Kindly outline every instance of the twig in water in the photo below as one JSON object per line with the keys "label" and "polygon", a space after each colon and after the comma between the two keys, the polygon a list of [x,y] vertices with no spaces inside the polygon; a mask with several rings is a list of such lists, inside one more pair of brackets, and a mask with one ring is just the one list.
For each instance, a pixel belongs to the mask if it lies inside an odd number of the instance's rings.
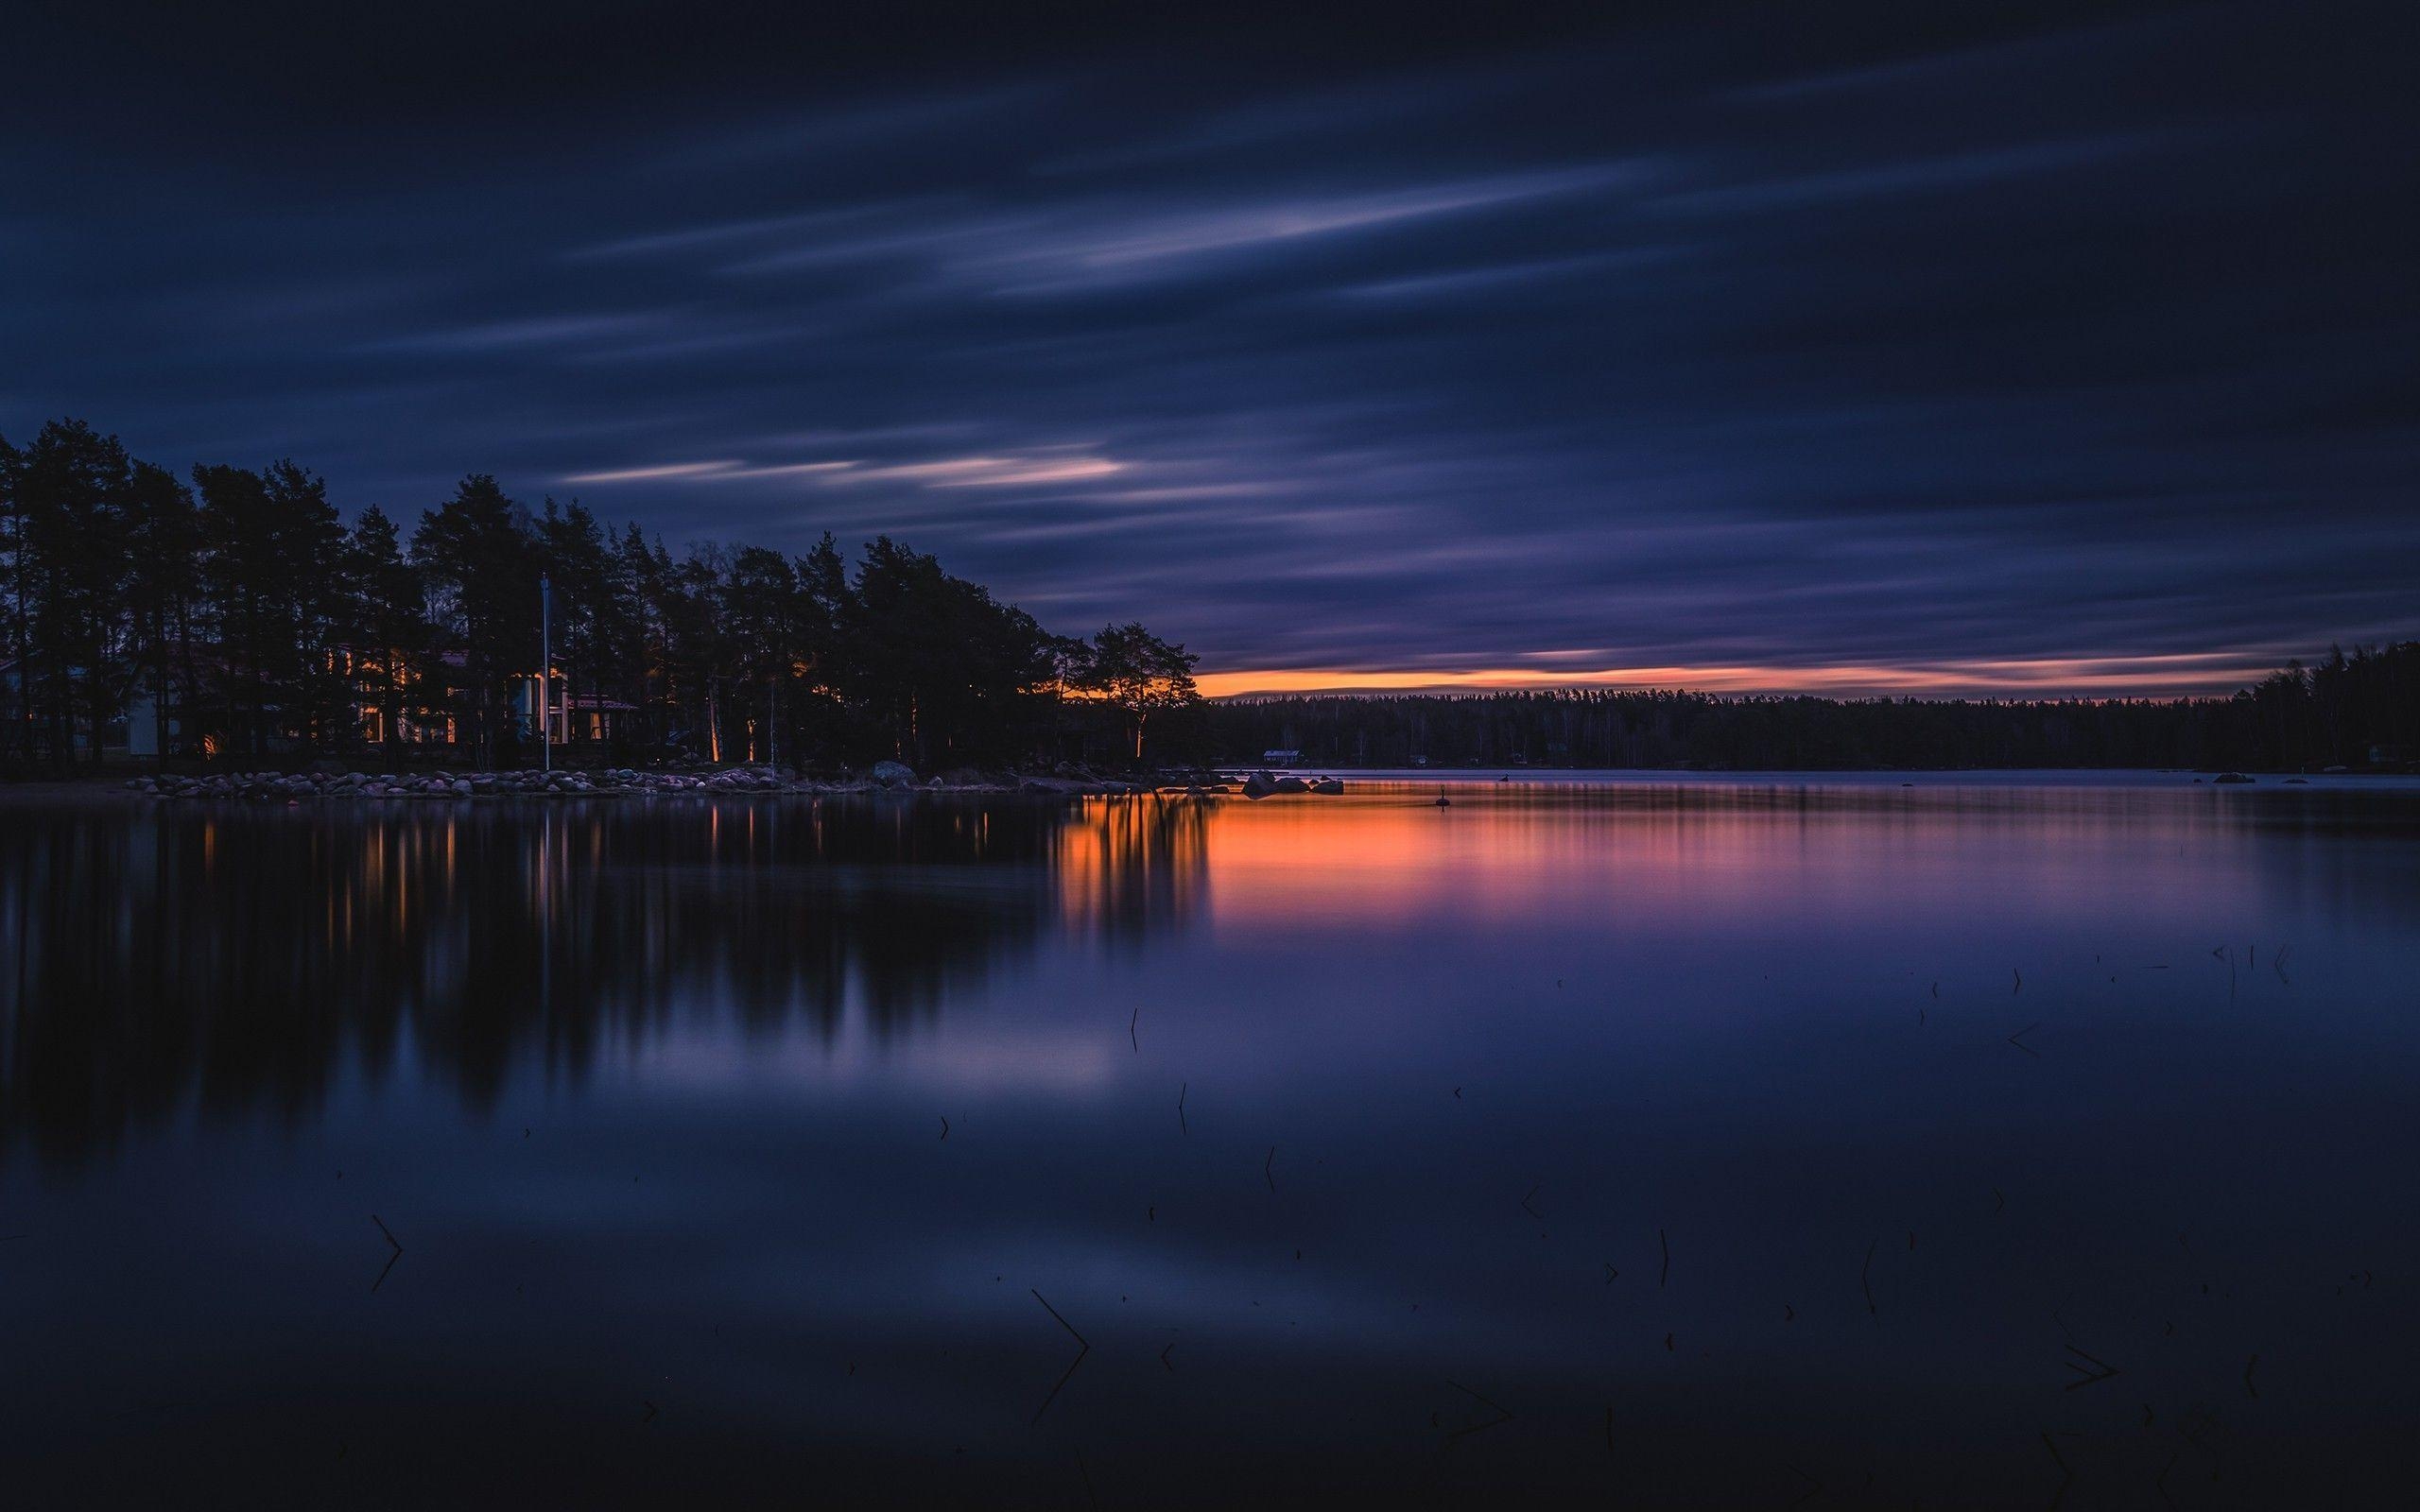
{"label": "twig in water", "polygon": [[1445,1383],[1498,1414],[1496,1418],[1448,1434],[1449,1442],[1512,1419],[1514,1416],[1506,1409],[1477,1392],[1449,1380]]}
{"label": "twig in water", "polygon": [[643,1424],[652,1421],[657,1415],[659,1410],[656,1404],[651,1401],[643,1400],[643,1405],[648,1409],[642,1419]]}
{"label": "twig in water", "polygon": [[1534,1218],[1543,1221],[1545,1216],[1532,1207],[1530,1200],[1539,1189],[1540,1185],[1533,1185],[1521,1200],[1520,1207]]}
{"label": "twig in water", "polygon": [[2005,1038],[2008,1042],[2029,1055],[2039,1058],[2039,1053],[2022,1042],[2022,1037],[2039,1026],[2038,1021]]}
{"label": "twig in water", "polygon": [[372,1295],[378,1291],[404,1252],[404,1248],[374,1212],[372,1219],[391,1246],[390,1256],[372,1288]]}
{"label": "twig in water", "polygon": [[2062,1503],[2073,1479],[2073,1472],[2056,1449],[2048,1431],[2044,1429],[2040,1433],[2041,1441],[2062,1472],[2062,1482],[2052,1504],[2054,1508]]}
{"label": "twig in water", "polygon": [[1084,1466],[1080,1452],[1076,1452],[1075,1461],[1087,1494],[1088,1504],[1097,1509],[1098,1505],[1098,1499],[1089,1477],[1088,1471]]}
{"label": "twig in water", "polygon": [[1878,1315],[1875,1299],[1870,1283],[1870,1273],[1871,1263],[1878,1245],[1878,1238],[1869,1247],[1860,1275],[1860,1280],[1870,1315]]}
{"label": "twig in water", "polygon": [[1176,1108],[1180,1114],[1181,1134],[1189,1135],[1189,1126],[1186,1122],[1184,1108],[1185,1097],[1189,1088],[1189,1083],[1181,1083],[1180,1100]]}
{"label": "twig in water", "polygon": [[2256,1353],[2250,1357],[2243,1373],[2243,1380],[2248,1395],[2256,1400],[2259,1394],[2253,1381],[2253,1372],[2259,1361],[2259,1356]]}
{"label": "twig in water", "polygon": [[1139,1002],[1135,1006],[1130,1018],[1130,1040],[1133,1046],[1134,1051],[1139,1054],[1139,1040],[1136,1036],[1136,1025],[1139,1021]]}
{"label": "twig in water", "polygon": [[2070,1391],[2114,1378],[2121,1371],[2069,1343],[2066,1347],[2067,1350],[2088,1364],[2091,1368],[2070,1362],[2064,1362],[2069,1369],[2077,1372],[2083,1379],[2070,1383],[2063,1389]]}
{"label": "twig in water", "polygon": [[2013,977],[2014,981],[2013,995],[2021,991],[2022,986],[2021,972],[2013,968]]}
{"label": "twig in water", "polygon": [[942,1129],[940,1140],[945,1142],[950,1132],[950,1125],[945,1115],[941,1116]]}
{"label": "twig in water", "polygon": [[2004,1211],[2006,1203],[2005,1194],[1995,1185],[1992,1189],[1996,1196],[1995,1214]]}
{"label": "twig in water", "polygon": [[1089,1342],[1034,1289],[1028,1290],[1045,1308],[1080,1345],[1080,1351],[1046,1397],[1030,1422],[1037,1423],[1051,1403],[1089,1353]]}
{"label": "twig in water", "polygon": [[1172,1340],[1163,1350],[1159,1358],[1161,1362],[1169,1372],[1173,1374],[1173,1366],[1167,1358],[1174,1346]]}
{"label": "twig in water", "polygon": [[1669,1259],[1668,1240],[1665,1229],[1659,1228],[1659,1243],[1662,1252],[1662,1263],[1659,1274],[1659,1288],[1665,1287],[1668,1280]]}
{"label": "twig in water", "polygon": [[1264,1164],[1264,1175],[1270,1189],[1272,1193],[1276,1190],[1271,1170],[1274,1153],[1276,1147],[1273,1143],[1270,1149]]}

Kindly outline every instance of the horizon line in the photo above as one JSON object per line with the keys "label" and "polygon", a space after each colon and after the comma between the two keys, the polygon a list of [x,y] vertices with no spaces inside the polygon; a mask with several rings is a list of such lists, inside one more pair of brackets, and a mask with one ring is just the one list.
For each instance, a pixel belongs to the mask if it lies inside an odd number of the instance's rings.
{"label": "horizon line", "polygon": [[1809,666],[1726,663],[1616,667],[1557,673],[1531,667],[1374,670],[1302,667],[1197,673],[1196,685],[1205,697],[1226,701],[1259,696],[1317,696],[1437,695],[1557,691],[1686,692],[1732,696],[1814,696],[1848,698],[1923,696],[1940,698],[2183,698],[2234,694],[2278,670],[2293,658],[2232,651],[2121,657],[1954,660],[1925,662],[1844,662]]}

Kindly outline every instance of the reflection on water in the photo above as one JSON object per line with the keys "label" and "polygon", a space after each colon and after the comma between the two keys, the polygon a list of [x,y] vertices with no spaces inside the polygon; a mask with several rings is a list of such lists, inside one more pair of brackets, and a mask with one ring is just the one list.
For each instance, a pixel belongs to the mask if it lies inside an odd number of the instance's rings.
{"label": "reflection on water", "polygon": [[47,1155],[70,1159],[110,1144],[127,1123],[154,1122],[192,1102],[212,1112],[307,1112],[348,1057],[383,1079],[409,1040],[416,1074],[448,1083],[474,1105],[488,1103],[517,1057],[535,1057],[577,1078],[605,1040],[660,1029],[684,1011],[727,1021],[740,1032],[802,1021],[828,1038],[853,1002],[880,1034],[968,990],[1046,931],[1089,930],[1115,938],[1178,921],[1200,889],[1204,814],[1198,802],[1097,805],[1089,812],[1020,803],[825,801],[533,807],[399,804],[372,809],[88,808],[25,819],[0,851],[0,914],[23,946],[1,990],[9,1028],[0,1140],[29,1139]]}
{"label": "reflection on water", "polygon": [[2408,1351],[2420,1338],[2413,980],[2420,979],[2420,796],[2410,789],[2223,791],[2168,783],[1899,786],[1893,782],[1369,786],[1343,800],[781,801],[9,808],[0,823],[0,1452],[40,1498],[243,1492],[266,1503],[689,1500],[1102,1503],[1544,1495],[1688,1506],[1834,1500],[1942,1505],[2361,1503],[2410,1469]]}

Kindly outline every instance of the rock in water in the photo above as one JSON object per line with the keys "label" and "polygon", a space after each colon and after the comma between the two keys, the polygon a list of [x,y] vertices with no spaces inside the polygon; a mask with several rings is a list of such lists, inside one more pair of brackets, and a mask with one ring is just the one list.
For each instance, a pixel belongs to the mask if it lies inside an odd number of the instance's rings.
{"label": "rock in water", "polygon": [[2220,774],[2213,780],[2217,784],[2245,784],[2253,782],[2254,779],[2240,772],[2228,771]]}
{"label": "rock in water", "polygon": [[915,772],[906,765],[893,761],[883,761],[874,764],[870,775],[875,784],[888,788],[913,785],[917,780]]}

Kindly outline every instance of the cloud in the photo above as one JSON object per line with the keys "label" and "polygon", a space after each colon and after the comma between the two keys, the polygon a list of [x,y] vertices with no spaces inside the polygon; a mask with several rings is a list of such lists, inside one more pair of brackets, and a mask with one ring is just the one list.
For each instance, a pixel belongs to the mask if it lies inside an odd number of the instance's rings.
{"label": "cloud", "polygon": [[934,489],[988,488],[1024,488],[1090,481],[1125,472],[1125,465],[1105,457],[1046,452],[1020,455],[961,456],[906,462],[868,463],[851,459],[830,459],[757,465],[735,460],[677,462],[565,473],[561,481],[570,484],[629,484],[674,481],[729,482],[745,480],[809,478],[833,485],[862,485],[905,482]]}
{"label": "cloud", "polygon": [[501,352],[575,347],[660,327],[662,317],[646,314],[602,314],[523,318],[383,337],[363,344],[365,351],[439,354],[485,355]]}

